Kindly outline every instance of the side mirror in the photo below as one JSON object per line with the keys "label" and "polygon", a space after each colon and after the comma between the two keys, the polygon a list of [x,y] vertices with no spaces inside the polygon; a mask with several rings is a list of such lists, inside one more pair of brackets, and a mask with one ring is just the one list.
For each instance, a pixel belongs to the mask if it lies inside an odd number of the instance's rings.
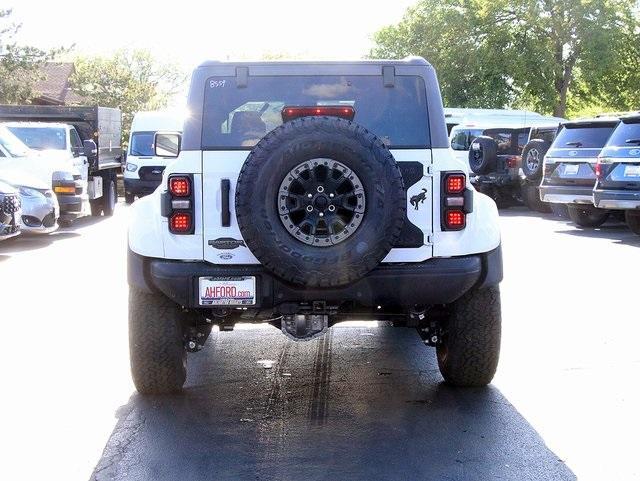
{"label": "side mirror", "polygon": [[97,147],[96,143],[92,140],[84,140],[83,142],[84,152],[87,157],[88,160],[92,160],[96,158],[97,156]]}
{"label": "side mirror", "polygon": [[173,158],[177,157],[180,151],[181,143],[181,137],[180,133],[168,132],[163,133],[158,131],[154,136],[154,152],[155,156],[164,157],[169,157]]}

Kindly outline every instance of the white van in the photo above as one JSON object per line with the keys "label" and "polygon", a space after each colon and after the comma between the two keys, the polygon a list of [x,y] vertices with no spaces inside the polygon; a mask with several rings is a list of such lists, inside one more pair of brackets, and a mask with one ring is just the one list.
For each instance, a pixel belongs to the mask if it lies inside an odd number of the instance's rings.
{"label": "white van", "polygon": [[515,120],[521,120],[525,121],[532,118],[539,118],[543,116],[537,112],[525,110],[505,109],[469,108],[444,108],[445,119],[447,127],[447,133],[450,134],[453,127],[466,122],[479,122],[492,119]]}
{"label": "white van", "polygon": [[151,111],[147,112],[138,112],[133,119],[127,153],[127,160],[124,172],[125,200],[128,204],[132,203],[136,198],[152,193],[161,183],[163,171],[172,157],[162,157],[154,155],[154,137],[157,132],[181,133],[183,126],[183,117],[174,113],[163,111]]}

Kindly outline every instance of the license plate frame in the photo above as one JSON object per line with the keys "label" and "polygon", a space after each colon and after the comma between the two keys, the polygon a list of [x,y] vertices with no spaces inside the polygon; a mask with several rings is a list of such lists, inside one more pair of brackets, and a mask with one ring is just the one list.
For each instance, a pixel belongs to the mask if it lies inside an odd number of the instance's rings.
{"label": "license plate frame", "polygon": [[569,175],[574,176],[572,175],[577,175],[579,170],[579,165],[577,164],[565,164],[564,167],[563,174],[565,175]]}
{"label": "license plate frame", "polygon": [[238,276],[220,277],[202,276],[198,278],[198,301],[200,306],[252,306],[256,305],[256,286],[257,284],[255,276]]}
{"label": "license plate frame", "polygon": [[627,177],[640,177],[640,165],[626,165],[624,169],[624,176]]}

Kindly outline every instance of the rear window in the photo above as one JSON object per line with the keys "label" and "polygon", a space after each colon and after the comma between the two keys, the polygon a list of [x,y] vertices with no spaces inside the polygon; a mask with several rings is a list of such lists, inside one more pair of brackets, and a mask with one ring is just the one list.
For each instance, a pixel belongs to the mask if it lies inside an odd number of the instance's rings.
{"label": "rear window", "polygon": [[566,125],[562,127],[555,140],[554,144],[554,148],[602,148],[610,137],[615,127],[615,124],[597,124],[585,125],[581,124],[576,126],[570,125]]}
{"label": "rear window", "polygon": [[482,135],[482,129],[458,129],[455,130],[451,140],[451,149],[458,151],[468,151],[473,140],[478,136]]}
{"label": "rear window", "polygon": [[356,111],[354,120],[376,134],[389,148],[425,148],[430,145],[425,86],[422,78],[415,76],[395,76],[395,87],[384,87],[382,76],[262,76],[249,78],[248,87],[237,88],[235,77],[214,77],[207,81],[205,93],[202,137],[203,149],[250,149],[267,133],[282,124],[281,110],[287,106],[350,105]]}
{"label": "rear window", "polygon": [[623,147],[640,146],[640,118],[630,121],[622,121],[614,131],[607,143],[608,146]]}

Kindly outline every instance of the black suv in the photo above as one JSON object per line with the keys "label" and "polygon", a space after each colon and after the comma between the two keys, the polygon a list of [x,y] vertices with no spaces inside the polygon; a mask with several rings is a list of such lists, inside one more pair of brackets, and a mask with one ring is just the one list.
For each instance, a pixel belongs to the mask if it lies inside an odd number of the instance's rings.
{"label": "black suv", "polygon": [[564,123],[544,159],[544,168],[540,191],[541,201],[567,205],[569,218],[575,223],[583,227],[596,227],[602,225],[610,215],[608,210],[596,208],[593,204],[593,190],[596,180],[596,165],[598,157],[619,122],[619,118],[607,117],[600,117],[591,119],[573,121]]}
{"label": "black suv", "polygon": [[627,223],[630,229],[636,234],[640,235],[640,113],[623,117],[602,151],[598,159],[595,170],[597,180],[593,193],[593,201],[595,206],[602,209],[624,210]]}

